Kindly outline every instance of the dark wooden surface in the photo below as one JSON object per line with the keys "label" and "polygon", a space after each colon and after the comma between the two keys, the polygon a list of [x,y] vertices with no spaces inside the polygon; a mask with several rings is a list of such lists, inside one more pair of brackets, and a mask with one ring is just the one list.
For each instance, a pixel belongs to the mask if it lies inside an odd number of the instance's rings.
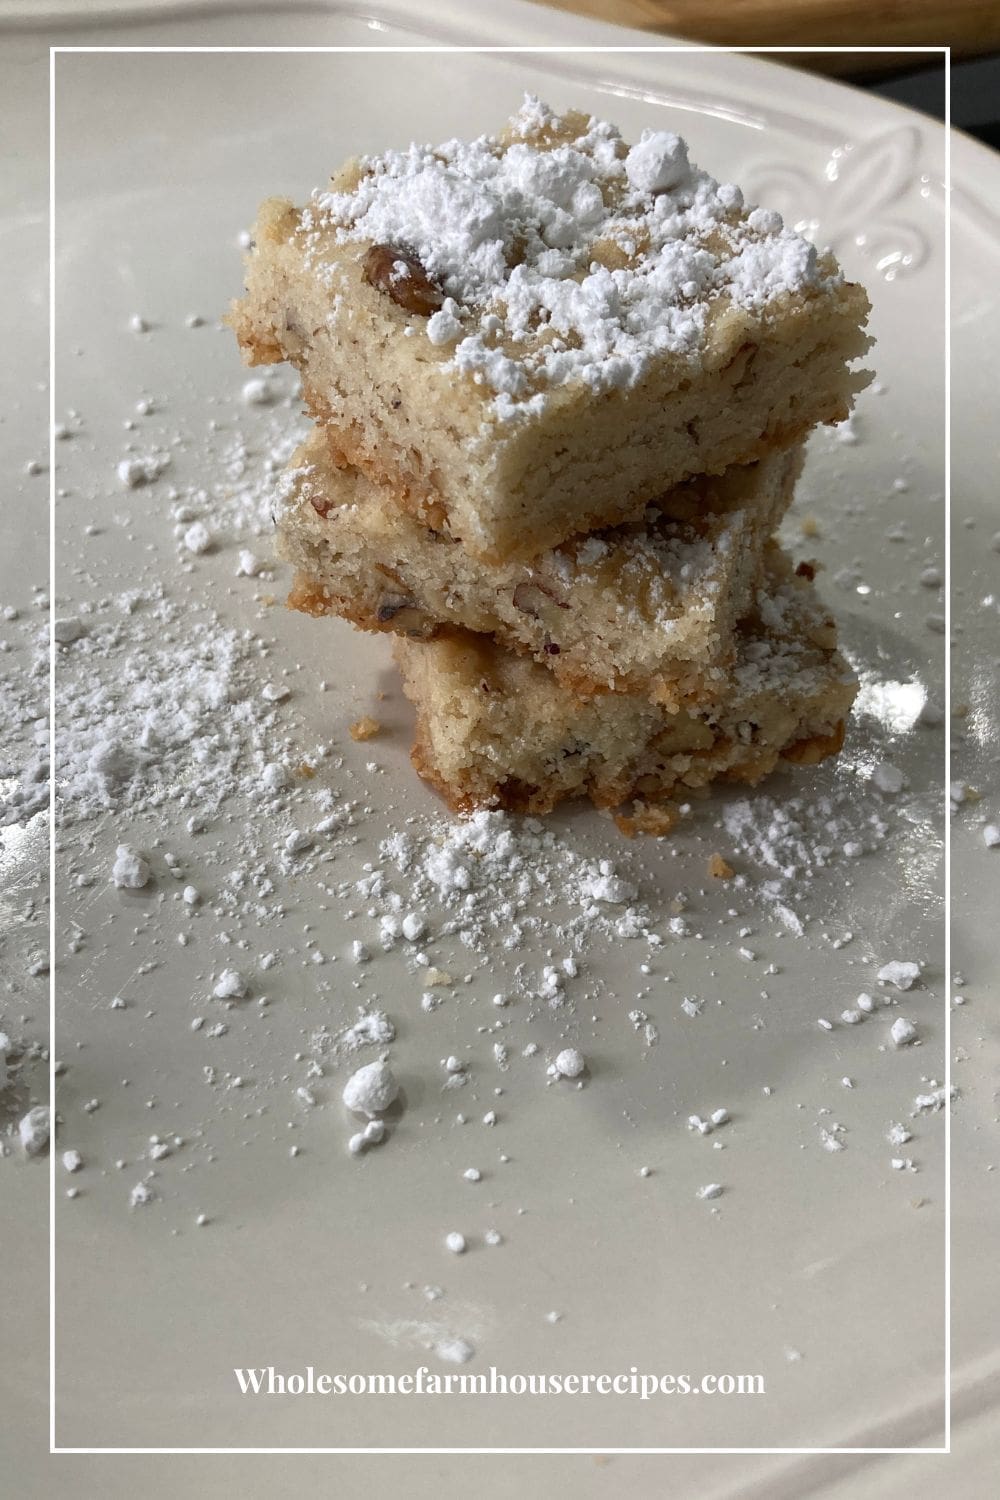
{"label": "dark wooden surface", "polygon": [[[1000,2],[994,0],[852,0],[544,0],[555,8],[647,31],[718,45],[763,48],[777,46],[863,47],[952,46],[954,59],[1000,51]],[[800,59],[804,66],[839,76],[912,67],[913,56],[879,57],[829,53]]]}

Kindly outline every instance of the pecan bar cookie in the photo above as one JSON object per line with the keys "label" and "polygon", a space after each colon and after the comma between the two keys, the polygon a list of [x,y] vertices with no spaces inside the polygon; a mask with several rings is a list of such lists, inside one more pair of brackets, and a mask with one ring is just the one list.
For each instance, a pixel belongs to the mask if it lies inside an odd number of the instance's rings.
{"label": "pecan bar cookie", "polygon": [[491,635],[504,647],[529,654],[551,669],[559,681],[581,693],[639,691],[666,705],[709,700],[724,688],[734,656],[736,623],[749,611],[760,577],[767,541],[789,506],[802,461],[801,446],[775,453],[753,465],[733,467],[722,476],[688,481],[659,497],[638,522],[565,542],[529,561],[485,566],[445,532],[430,529],[400,507],[385,486],[374,483],[354,468],[337,469],[315,431],[294,457],[280,484],[276,513],[278,553],[298,570],[288,603],[311,614],[340,614],[362,628],[432,638],[451,626]]}
{"label": "pecan bar cookie", "polygon": [[229,317],[250,364],[289,360],[301,373],[305,403],[324,428],[334,456],[386,485],[416,518],[487,562],[529,559],[573,536],[642,517],[647,502],[693,474],[716,474],[789,445],[818,423],[842,421],[870,376],[851,367],[866,349],[867,294],[773,212],[746,205],[739,187],[720,183],[690,162],[685,142],[669,131],[647,131],[630,147],[610,123],[571,111],[559,115],[530,97],[499,135],[391,151],[350,161],[302,207],[274,198],[262,205],[245,269],[246,292]]}

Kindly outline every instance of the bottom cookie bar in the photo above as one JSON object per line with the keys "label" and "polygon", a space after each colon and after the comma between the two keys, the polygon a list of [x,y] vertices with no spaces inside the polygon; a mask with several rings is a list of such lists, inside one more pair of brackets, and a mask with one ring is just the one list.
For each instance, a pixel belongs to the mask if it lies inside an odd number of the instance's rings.
{"label": "bottom cookie bar", "polygon": [[754,618],[740,632],[737,660],[724,699],[710,706],[670,713],[641,693],[580,697],[530,658],[506,651],[487,638],[458,631],[428,642],[400,637],[395,648],[405,693],[418,710],[413,764],[456,811],[492,806],[540,814],[566,798],[588,796],[597,806],[614,808],[631,801],[656,805],[718,778],[755,783],[780,763],[811,764],[839,751],[857,684],[835,645],[834,624],[807,581],[794,575],[784,554],[774,548]]}

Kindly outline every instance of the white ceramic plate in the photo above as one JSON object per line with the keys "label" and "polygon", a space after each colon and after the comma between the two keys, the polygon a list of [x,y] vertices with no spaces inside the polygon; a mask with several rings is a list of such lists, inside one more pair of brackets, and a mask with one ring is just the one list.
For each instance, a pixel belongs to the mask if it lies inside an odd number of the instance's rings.
{"label": "white ceramic plate", "polygon": [[[865,96],[738,56],[692,54],[409,55],[66,55],[57,66],[57,415],[75,434],[59,446],[58,613],[92,607],[97,635],[111,618],[153,648],[146,605],[130,617],[113,603],[126,589],[162,587],[191,630],[210,613],[267,644],[267,678],[286,672],[293,691],[274,732],[304,759],[323,741],[335,749],[316,777],[277,799],[230,800],[203,835],[188,833],[183,773],[158,806],[67,826],[58,893],[57,1054],[70,1065],[60,1086],[61,1148],[79,1148],[86,1169],[57,1179],[57,1441],[68,1446],[681,1447],[937,1446],[942,1440],[944,1347],[944,1116],[909,1117],[914,1097],[944,1077],[945,977],[941,919],[941,732],[913,722],[922,701],[944,701],[940,592],[917,581],[944,553],[944,136],[937,126]],[[473,978],[426,1015],[419,980],[397,952],[354,970],[344,954],[373,924],[321,890],[357,876],[401,819],[444,820],[406,763],[408,719],[389,672],[387,644],[263,604],[286,580],[235,578],[240,506],[228,498],[215,551],[186,560],[175,540],[168,488],[256,487],[277,426],[295,422],[295,406],[246,407],[234,344],[213,322],[240,284],[237,236],[266,192],[301,196],[352,151],[494,128],[526,89],[615,118],[627,136],[650,124],[682,129],[698,161],[811,226],[871,288],[880,392],[863,398],[856,445],[815,439],[797,513],[819,517],[820,539],[789,538],[824,564],[822,584],[867,687],[841,763],[763,788],[763,798],[845,798],[875,808],[867,774],[878,759],[903,768],[909,791],[882,804],[889,837],[861,860],[836,854],[795,903],[808,928],[796,938],[758,895],[762,871],[737,858],[747,888],[706,888],[724,798],[699,805],[678,840],[628,849],[595,814],[564,816],[555,825],[568,848],[630,861],[661,933],[682,889],[692,934],[650,957],[641,942],[591,943],[563,1008],[489,1005],[518,962],[539,970],[546,940],[484,958],[435,940],[430,962]],[[956,771],[990,798],[996,713],[987,682],[995,517],[982,393],[991,389],[997,248],[985,208],[995,160],[962,141],[956,147],[954,336],[963,403],[956,430],[958,559],[984,567],[961,615],[970,733]],[[466,1371],[642,1369],[764,1373],[767,1397],[726,1401],[243,1400],[232,1367],[457,1371],[425,1346],[457,1336],[476,1347]],[[239,41],[303,46],[456,42],[572,45],[610,34],[533,9],[505,4],[473,29],[462,10],[348,12],[241,15]],[[384,1148],[353,1161],[339,1091],[347,1069],[327,1061],[310,1110],[296,1096],[316,1027],[339,1028],[372,996],[394,1018],[406,1103]],[[289,828],[315,823],[314,792],[325,783],[364,804],[355,844],[305,875],[283,868],[278,850]],[[888,959],[919,957],[925,975],[899,1008],[920,1026],[920,1048],[886,1049],[889,1016],[823,1033]],[[233,951],[271,1003],[228,1011],[225,1037],[190,1031],[191,1017],[214,1014],[209,980]],[[233,17],[194,17],[85,35],[88,42],[233,42]],[[226,902],[227,872],[244,864],[249,828],[276,888],[256,915]],[[153,893],[124,896],[106,882],[115,844],[124,838],[153,852]],[[169,448],[172,466],[153,486],[125,492],[114,475],[129,442]],[[963,1366],[974,1389],[994,1341],[971,1296],[957,1300]],[[544,1061],[565,1037],[581,1045],[592,1071],[583,1091],[546,1087]],[[988,856],[970,807],[960,814],[974,917],[987,911]],[[987,948],[963,941],[970,1055],[989,975]],[[129,1210],[153,1132],[186,1142],[158,1165],[153,1203]],[[960,1073],[959,1129],[990,1115],[973,1056]],[[69,647],[60,659],[68,688],[121,669]],[[37,251],[26,234],[14,247],[27,304],[44,293]],[[377,704],[387,732],[368,746],[352,744],[345,726]],[[744,1483],[730,1461],[691,1461],[721,1495]],[[44,490],[27,479],[15,522],[37,536]],[[703,1140],[685,1121],[722,1103],[733,1123]],[[470,1084],[442,1094],[441,1058],[468,1058]],[[512,1062],[498,1072],[487,1028],[501,1015]],[[802,1495],[826,1472],[809,1459],[790,1481]],[[897,1150],[884,1137],[892,1120],[910,1123],[915,1141]],[[471,1251],[456,1259],[441,1247],[448,1229],[467,1233]],[[242,478],[222,462],[234,439],[248,443]],[[626,1015],[639,1005],[657,1026],[652,1047]],[[185,880],[203,892],[194,918],[175,897]],[[6,597],[23,609],[32,577],[13,576]],[[695,1198],[708,1180],[726,1187],[714,1204]],[[912,1156],[920,1172],[893,1171],[892,1156]],[[680,1008],[685,994],[705,1002],[696,1019]],[[845,1151],[822,1147],[834,1123]],[[310,965],[311,944],[338,963]],[[981,1174],[970,1149],[959,1170]]]}

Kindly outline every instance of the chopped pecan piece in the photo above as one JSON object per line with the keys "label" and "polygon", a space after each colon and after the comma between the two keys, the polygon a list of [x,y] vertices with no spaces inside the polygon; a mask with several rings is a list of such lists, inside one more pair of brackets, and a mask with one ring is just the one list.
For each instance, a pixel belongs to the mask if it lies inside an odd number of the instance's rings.
{"label": "chopped pecan piece", "polygon": [[405,594],[386,594],[381,596],[375,611],[377,623],[381,626],[388,626],[397,634],[430,637],[436,633],[435,624],[420,607],[414,599]]}
{"label": "chopped pecan piece", "polygon": [[443,293],[430,277],[418,257],[408,248],[388,244],[374,244],[367,251],[362,262],[365,281],[388,296],[405,311],[428,317],[443,306]]}

